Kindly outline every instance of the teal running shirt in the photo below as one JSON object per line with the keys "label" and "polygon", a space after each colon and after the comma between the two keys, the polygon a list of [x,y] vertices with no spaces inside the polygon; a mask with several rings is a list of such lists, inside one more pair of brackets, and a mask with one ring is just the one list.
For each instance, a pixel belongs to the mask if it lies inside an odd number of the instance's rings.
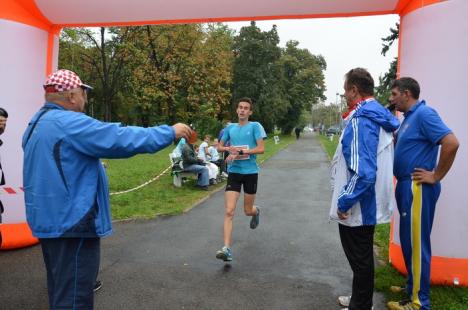
{"label": "teal running shirt", "polygon": [[[232,146],[242,149],[252,149],[257,147],[257,141],[266,138],[266,134],[262,125],[257,122],[249,122],[241,127],[238,123],[233,123],[226,128],[221,139],[224,144],[228,140]],[[256,154],[250,154],[248,155],[240,156],[230,164],[228,166],[228,173],[251,174],[258,173],[259,169],[256,160]]]}

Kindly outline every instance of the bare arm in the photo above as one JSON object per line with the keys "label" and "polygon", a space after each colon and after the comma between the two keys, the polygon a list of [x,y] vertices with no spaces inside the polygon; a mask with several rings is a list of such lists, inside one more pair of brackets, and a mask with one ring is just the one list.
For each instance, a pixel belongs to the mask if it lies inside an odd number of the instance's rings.
{"label": "bare arm", "polygon": [[427,171],[423,169],[419,168],[415,168],[415,171],[411,177],[419,183],[424,183],[433,184],[443,179],[450,169],[454,161],[459,145],[458,139],[456,137],[453,133],[447,135],[440,141],[441,149],[439,161],[435,171]]}
{"label": "bare arm", "polygon": [[222,140],[218,143],[217,150],[219,152],[224,152],[229,151],[229,147],[225,147],[224,144],[226,143]]}
{"label": "bare arm", "polygon": [[264,152],[264,140],[262,139],[260,139],[255,142],[257,142],[257,146],[255,148],[251,149],[243,150],[244,154],[263,154]]}

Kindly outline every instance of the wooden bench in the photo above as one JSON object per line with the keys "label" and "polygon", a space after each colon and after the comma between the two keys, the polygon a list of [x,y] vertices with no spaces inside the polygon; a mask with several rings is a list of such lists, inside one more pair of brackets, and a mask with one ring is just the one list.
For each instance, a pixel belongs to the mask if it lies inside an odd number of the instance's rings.
{"label": "wooden bench", "polygon": [[173,154],[169,154],[169,158],[172,166],[171,170],[171,174],[173,178],[173,182],[174,186],[179,187],[181,187],[183,183],[183,178],[192,177],[198,178],[198,174],[199,173],[187,171],[184,170],[183,165],[182,158],[173,156]]}

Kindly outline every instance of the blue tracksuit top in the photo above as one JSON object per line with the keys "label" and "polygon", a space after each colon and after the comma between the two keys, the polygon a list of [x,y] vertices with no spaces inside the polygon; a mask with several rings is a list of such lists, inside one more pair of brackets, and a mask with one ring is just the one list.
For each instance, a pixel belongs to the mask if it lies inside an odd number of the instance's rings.
{"label": "blue tracksuit top", "polygon": [[[95,221],[91,226],[95,235],[100,237],[108,235],[112,232],[107,176],[99,158],[125,158],[140,153],[153,153],[171,144],[175,137],[173,127],[165,125],[157,127],[146,128],[131,126],[123,127],[116,123],[105,123],[92,118],[82,113],[66,110],[62,106],[47,102],[42,109],[34,115],[23,136],[24,163],[23,168],[23,178],[27,221],[34,235],[39,238],[54,238],[64,236],[66,232],[74,231],[73,237],[80,237],[80,233],[73,229],[92,214],[91,221]],[[48,110],[39,120],[35,128],[31,130],[38,117],[43,110]]]}
{"label": "blue tracksuit top", "polygon": [[375,99],[371,98],[360,103],[344,130],[342,141],[342,150],[350,175],[348,182],[339,196],[338,201],[338,209],[342,212],[347,212],[355,203],[360,202],[363,215],[364,218],[366,213],[376,213],[375,188],[377,165],[377,149],[379,142],[379,135],[381,126],[387,132],[395,131],[399,126],[399,120],[378,102]]}
{"label": "blue tracksuit top", "polygon": [[426,103],[423,99],[411,107],[411,109],[404,114],[405,118],[397,134],[397,140],[395,148],[394,167],[394,175],[398,180],[411,179],[411,175],[415,168],[422,168],[431,172],[436,165],[440,141],[447,135],[452,132],[441,119],[437,112],[432,108],[426,105]]}

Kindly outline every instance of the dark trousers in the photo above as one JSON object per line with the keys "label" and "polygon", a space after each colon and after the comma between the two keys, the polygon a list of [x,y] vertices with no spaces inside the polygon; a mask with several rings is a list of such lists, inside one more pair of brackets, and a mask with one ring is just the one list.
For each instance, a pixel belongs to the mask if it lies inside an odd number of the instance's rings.
{"label": "dark trousers", "polygon": [[100,259],[100,238],[41,238],[40,240],[45,264],[47,272],[47,281],[49,301],[49,307],[52,310],[65,309],[83,310],[93,309],[94,299],[93,288],[98,274]]}
{"label": "dark trousers", "polygon": [[373,246],[373,242],[375,226],[363,226],[351,227],[339,224],[339,229],[340,237],[343,249],[353,272],[352,295],[349,307],[349,310],[371,310],[374,286],[374,267]]}

